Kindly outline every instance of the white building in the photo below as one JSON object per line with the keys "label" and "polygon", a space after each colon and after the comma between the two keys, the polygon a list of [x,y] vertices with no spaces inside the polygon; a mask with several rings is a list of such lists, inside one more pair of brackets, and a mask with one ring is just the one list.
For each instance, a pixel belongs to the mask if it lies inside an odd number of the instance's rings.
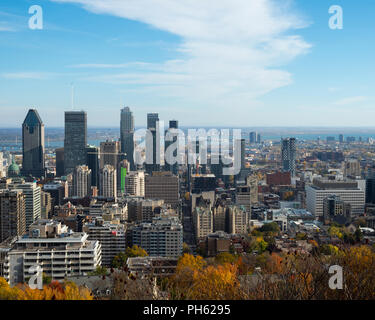
{"label": "white building", "polygon": [[117,198],[117,181],[116,170],[113,166],[109,165],[104,165],[104,168],[100,170],[100,180],[99,184],[100,196],[108,198]]}
{"label": "white building", "polygon": [[229,206],[228,211],[229,209],[229,233],[234,234],[246,234],[248,230],[249,222],[249,214],[245,207],[243,206]]}
{"label": "white building", "polygon": [[88,166],[81,165],[83,166],[77,166],[74,171],[73,174],[73,196],[75,196],[81,198],[88,196],[90,196],[91,192],[91,169],[89,169]]}
{"label": "white building", "polygon": [[126,175],[125,180],[125,193],[131,196],[144,197],[145,193],[145,175],[144,171],[131,171]]}
{"label": "white building", "polygon": [[195,231],[195,235],[197,239],[206,237],[210,234],[213,233],[213,227],[214,223],[213,218],[214,215],[212,209],[211,211],[211,206],[207,206],[209,207],[196,207],[194,211],[193,212],[193,222]]}
{"label": "white building", "polygon": [[356,216],[364,213],[365,199],[365,191],[359,186],[357,181],[352,180],[346,181],[342,181],[314,180],[313,185],[306,186],[306,204],[307,210],[313,214],[317,217],[323,217],[323,203],[324,199],[331,195],[335,195],[340,197],[342,201],[351,205],[352,212],[352,216]]}
{"label": "white building", "polygon": [[29,234],[18,238],[7,253],[4,266],[4,277],[11,286],[21,283],[27,282],[30,277],[35,274],[35,270],[30,270],[31,267],[39,266],[44,274],[52,278],[52,280],[62,281],[68,276],[84,275],[95,270],[97,266],[101,266],[101,246],[99,241],[89,241],[87,233],[74,233],[67,229],[68,227],[52,220],[39,220],[30,226]]}

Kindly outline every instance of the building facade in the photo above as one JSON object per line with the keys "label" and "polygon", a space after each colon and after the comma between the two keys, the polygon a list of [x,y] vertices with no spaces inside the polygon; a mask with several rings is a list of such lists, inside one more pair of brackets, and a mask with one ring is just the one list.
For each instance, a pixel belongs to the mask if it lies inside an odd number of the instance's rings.
{"label": "building facade", "polygon": [[30,175],[34,177],[45,177],[45,163],[44,159],[45,147],[44,125],[36,109],[30,109],[23,123],[22,128],[23,156],[22,170],[22,174],[26,176]]}
{"label": "building facade", "polygon": [[77,166],[86,164],[87,131],[87,113],[83,111],[66,111],[65,114],[65,129],[64,152],[64,158],[65,174],[71,174]]}

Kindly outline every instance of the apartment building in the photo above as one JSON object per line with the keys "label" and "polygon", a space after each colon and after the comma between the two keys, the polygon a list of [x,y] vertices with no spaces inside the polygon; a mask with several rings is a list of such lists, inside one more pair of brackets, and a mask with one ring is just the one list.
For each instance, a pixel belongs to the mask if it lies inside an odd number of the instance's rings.
{"label": "apartment building", "polygon": [[86,275],[90,272],[94,271],[96,267],[101,265],[101,246],[99,241],[89,241],[87,233],[76,233],[69,230],[68,227],[52,220],[43,220],[41,219],[30,225],[29,233],[24,236],[18,238],[7,253],[4,266],[4,277],[11,286],[21,283],[27,282],[30,277],[36,273],[30,267],[39,266],[44,274],[57,281],[63,281],[67,276]]}

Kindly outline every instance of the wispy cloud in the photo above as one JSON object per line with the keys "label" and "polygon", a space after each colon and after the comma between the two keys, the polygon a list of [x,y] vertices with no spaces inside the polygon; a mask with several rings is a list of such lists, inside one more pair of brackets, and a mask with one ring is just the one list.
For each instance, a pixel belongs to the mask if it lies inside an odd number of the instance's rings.
{"label": "wispy cloud", "polygon": [[[167,0],[50,0],[55,2],[74,3],[80,4],[86,9],[97,14],[106,14],[142,22],[180,37],[181,43],[178,48],[179,59],[158,64],[144,65],[145,69],[128,75],[123,73],[103,75],[90,78],[94,81],[102,81],[123,84],[141,84],[155,89],[153,93],[163,96],[174,95],[186,101],[199,101],[207,107],[228,106],[228,104],[246,106],[265,93],[290,84],[293,76],[282,67],[297,57],[309,51],[311,46],[298,34],[298,29],[309,26],[306,20],[293,8],[291,0],[219,0],[181,0],[177,1]],[[114,65],[103,61],[103,63],[79,66],[97,68],[123,68],[125,65]]]}
{"label": "wispy cloud", "polygon": [[344,98],[334,102],[333,104],[337,106],[341,106],[354,105],[360,103],[365,102],[369,100],[369,98],[364,96],[356,96],[354,97],[350,97]]}
{"label": "wispy cloud", "polygon": [[120,69],[132,67],[144,67],[151,66],[151,64],[150,63],[140,62],[130,62],[132,63],[114,64],[104,64],[96,63],[90,64],[80,64],[68,66],[70,68],[90,69]]}
{"label": "wispy cloud", "polygon": [[28,79],[41,80],[45,80],[50,78],[56,75],[57,74],[52,73],[42,72],[14,72],[12,73],[4,73],[0,74],[1,77],[6,79],[15,80],[21,80],[25,79],[30,80]]}

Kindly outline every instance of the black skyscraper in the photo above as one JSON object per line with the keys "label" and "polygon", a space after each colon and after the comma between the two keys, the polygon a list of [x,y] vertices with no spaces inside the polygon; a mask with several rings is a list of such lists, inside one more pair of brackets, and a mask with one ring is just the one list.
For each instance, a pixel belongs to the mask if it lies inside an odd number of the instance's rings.
{"label": "black skyscraper", "polygon": [[160,133],[157,129],[159,125],[159,118],[157,113],[148,113],[147,116],[147,129],[151,132],[152,136],[152,143],[146,139],[146,152],[152,148],[152,159],[148,159],[148,163],[146,163],[145,168],[147,173],[150,174],[155,171],[160,171]]}
{"label": "black skyscraper", "polygon": [[41,177],[45,176],[44,151],[44,125],[36,109],[30,109],[25,119],[22,127],[23,145],[23,159],[22,174],[28,176],[30,175],[34,177]]}
{"label": "black skyscraper", "polygon": [[87,158],[86,163],[89,169],[91,169],[91,186],[99,187],[99,148],[94,146],[87,146],[86,150],[86,154]]}
{"label": "black skyscraper", "polygon": [[86,164],[86,157],[87,135],[87,116],[86,112],[82,111],[69,111],[65,113],[65,131],[64,150],[64,154],[65,174],[72,173],[77,166]]}
{"label": "black skyscraper", "polygon": [[125,107],[125,108],[121,110],[120,132],[121,136],[121,152],[127,154],[122,158],[129,161],[131,170],[135,170],[134,157],[134,120],[133,113],[131,112],[129,107]]}

